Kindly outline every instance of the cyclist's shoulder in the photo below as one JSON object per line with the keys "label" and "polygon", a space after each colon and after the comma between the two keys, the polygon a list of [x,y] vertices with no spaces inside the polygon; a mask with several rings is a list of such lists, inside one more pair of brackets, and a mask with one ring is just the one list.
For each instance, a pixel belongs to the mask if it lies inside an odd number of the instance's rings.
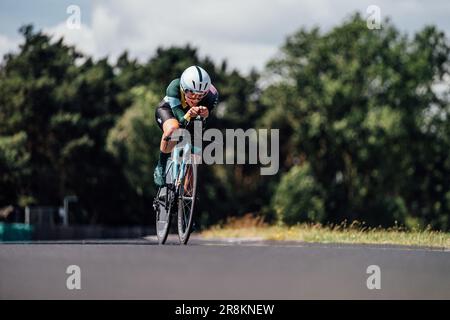
{"label": "cyclist's shoulder", "polygon": [[212,84],[211,84],[209,92],[212,96],[217,97],[219,97],[219,93],[216,87]]}
{"label": "cyclist's shoulder", "polygon": [[177,78],[173,80],[172,80],[168,86],[166,90],[166,95],[170,97],[179,98],[180,96],[180,80],[181,79]]}
{"label": "cyclist's shoulder", "polygon": [[180,84],[180,79],[178,78],[171,81],[166,90],[166,94],[164,98],[164,101],[169,104],[170,108],[174,108],[178,106],[181,105],[181,101]]}
{"label": "cyclist's shoulder", "polygon": [[217,105],[219,98],[219,93],[218,91],[214,85],[211,85],[210,89],[207,95],[204,99],[203,103],[207,106],[210,107],[214,107]]}

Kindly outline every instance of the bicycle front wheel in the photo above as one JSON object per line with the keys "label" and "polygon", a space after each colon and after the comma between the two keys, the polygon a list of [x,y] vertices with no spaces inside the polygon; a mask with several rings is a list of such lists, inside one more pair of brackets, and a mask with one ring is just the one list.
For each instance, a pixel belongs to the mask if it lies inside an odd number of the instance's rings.
{"label": "bicycle front wheel", "polygon": [[166,185],[160,188],[158,192],[155,200],[156,204],[156,231],[159,244],[163,244],[166,242],[169,232],[172,212],[175,201],[174,196],[175,198],[174,192],[170,189],[170,184],[172,181],[172,171],[171,169],[173,164],[170,160],[167,166],[166,175]]}
{"label": "bicycle front wheel", "polygon": [[186,167],[186,172],[183,180],[180,186],[180,189],[178,203],[178,231],[179,239],[181,244],[187,244],[192,230],[193,221],[195,204],[196,200],[197,184],[198,165],[194,163],[189,163]]}

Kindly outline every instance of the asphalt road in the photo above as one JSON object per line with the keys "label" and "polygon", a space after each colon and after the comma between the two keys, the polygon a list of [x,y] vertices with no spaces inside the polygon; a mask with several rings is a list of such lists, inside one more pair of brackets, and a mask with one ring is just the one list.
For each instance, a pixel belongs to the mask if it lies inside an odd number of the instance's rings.
{"label": "asphalt road", "polygon": [[[0,244],[0,299],[255,299],[450,299],[450,251],[397,247],[304,244],[299,243],[239,242],[207,241],[194,238],[188,246],[170,245],[158,246],[155,240],[101,241],[46,242],[30,244]],[[69,265],[80,266],[80,290],[70,290],[65,286],[69,276],[66,272]],[[377,265],[380,269],[380,289],[368,289],[367,280],[371,275],[366,272],[369,265]]]}

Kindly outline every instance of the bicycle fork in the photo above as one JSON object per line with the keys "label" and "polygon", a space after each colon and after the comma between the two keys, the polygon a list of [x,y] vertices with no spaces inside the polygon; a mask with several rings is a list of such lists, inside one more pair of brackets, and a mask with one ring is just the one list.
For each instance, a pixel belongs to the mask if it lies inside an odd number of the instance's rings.
{"label": "bicycle fork", "polygon": [[[186,169],[186,163],[185,159],[188,157],[191,147],[192,146],[188,143],[184,145],[183,149],[175,149],[174,153],[173,154],[173,158],[172,177],[176,177],[175,182],[175,186],[178,191],[179,186],[180,188],[182,178],[184,177]],[[181,150],[182,151],[182,155],[180,155]]]}

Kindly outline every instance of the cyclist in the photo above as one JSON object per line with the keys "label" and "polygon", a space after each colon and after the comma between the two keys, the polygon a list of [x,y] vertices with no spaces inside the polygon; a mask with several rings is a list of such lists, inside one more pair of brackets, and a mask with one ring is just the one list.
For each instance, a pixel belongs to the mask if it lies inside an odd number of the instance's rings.
{"label": "cyclist", "polygon": [[181,77],[173,80],[166,89],[166,95],[159,105],[155,112],[156,122],[163,132],[160,144],[160,152],[159,159],[154,171],[154,181],[157,186],[163,186],[165,183],[165,173],[167,161],[171,153],[177,142],[165,140],[176,130],[181,126],[185,126],[190,120],[198,115],[205,119],[207,118],[212,110],[218,103],[219,94],[216,88],[212,85],[210,76],[204,69],[198,66],[191,66],[182,73]]}

